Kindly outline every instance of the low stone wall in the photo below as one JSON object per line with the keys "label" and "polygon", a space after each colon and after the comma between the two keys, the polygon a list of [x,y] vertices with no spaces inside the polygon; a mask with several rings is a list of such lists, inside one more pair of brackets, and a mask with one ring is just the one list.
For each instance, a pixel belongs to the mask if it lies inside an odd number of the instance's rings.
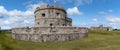
{"label": "low stone wall", "polygon": [[26,27],[22,28],[13,28],[12,31],[12,37],[15,39],[29,41],[37,42],[41,42],[56,41],[62,41],[73,40],[82,38],[87,36],[88,34],[88,29],[83,27],[35,27],[31,28]]}
{"label": "low stone wall", "polygon": [[62,41],[73,40],[82,38],[88,35],[86,34],[88,33],[75,33],[73,34],[13,34],[12,38],[13,37],[15,39],[29,41],[38,42],[42,42],[55,41]]}

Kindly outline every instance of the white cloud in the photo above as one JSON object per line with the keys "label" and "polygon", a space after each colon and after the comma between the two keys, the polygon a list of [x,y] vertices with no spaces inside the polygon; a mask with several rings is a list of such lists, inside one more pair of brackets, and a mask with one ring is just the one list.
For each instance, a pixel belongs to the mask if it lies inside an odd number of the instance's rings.
{"label": "white cloud", "polygon": [[3,7],[5,6],[0,6],[0,16],[3,15],[8,17],[9,18],[2,20],[4,19],[0,19],[0,26],[2,26],[4,30],[4,28],[20,27],[29,26],[33,26],[34,24],[34,11],[36,7],[41,5],[42,4],[44,3],[39,3],[37,4],[31,4],[26,6],[28,9],[26,11],[16,10],[17,9],[9,11],[8,10]]}
{"label": "white cloud", "polygon": [[101,12],[97,12],[102,15],[104,15],[108,13],[104,11],[99,11]]}
{"label": "white cloud", "polygon": [[98,14],[104,15],[108,14],[114,11],[111,9],[110,10],[104,11],[97,12],[100,13]]}
{"label": "white cloud", "polygon": [[113,10],[108,10],[108,12],[113,12]]}
{"label": "white cloud", "polygon": [[0,14],[4,14],[8,12],[7,11],[4,7],[5,6],[0,6]]}
{"label": "white cloud", "polygon": [[49,0],[43,0],[49,3],[50,2],[58,3],[62,4],[66,4],[69,3],[74,2],[75,7],[76,6],[85,5],[83,4],[88,4],[92,3],[92,0],[51,0],[53,1]]}
{"label": "white cloud", "polygon": [[109,23],[109,25],[115,29],[120,29],[120,23]]}
{"label": "white cloud", "polygon": [[77,7],[72,7],[74,8],[69,8],[67,9],[67,13],[70,15],[83,15],[83,13],[79,11]]}
{"label": "white cloud", "polygon": [[88,4],[92,3],[92,0],[75,0],[76,5],[75,3],[75,5],[79,6],[80,5]]}
{"label": "white cloud", "polygon": [[4,18],[3,17],[0,13],[0,18]]}
{"label": "white cloud", "polygon": [[106,19],[108,22],[113,23],[120,23],[120,17],[112,16],[107,16]]}
{"label": "white cloud", "polygon": [[96,18],[91,20],[93,20],[93,22],[97,22],[97,19]]}
{"label": "white cloud", "polygon": [[52,0],[56,3],[58,0]]}

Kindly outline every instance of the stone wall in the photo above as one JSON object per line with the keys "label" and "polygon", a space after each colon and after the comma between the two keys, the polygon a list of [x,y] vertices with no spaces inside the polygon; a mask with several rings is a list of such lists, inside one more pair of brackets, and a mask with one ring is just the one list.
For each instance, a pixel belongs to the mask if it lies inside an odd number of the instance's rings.
{"label": "stone wall", "polygon": [[25,27],[23,28],[16,28],[12,29],[12,37],[15,39],[29,41],[40,42],[55,41],[64,41],[78,39],[82,38],[86,36],[87,36],[88,32],[88,29],[87,28],[77,27],[33,27],[31,28]]}

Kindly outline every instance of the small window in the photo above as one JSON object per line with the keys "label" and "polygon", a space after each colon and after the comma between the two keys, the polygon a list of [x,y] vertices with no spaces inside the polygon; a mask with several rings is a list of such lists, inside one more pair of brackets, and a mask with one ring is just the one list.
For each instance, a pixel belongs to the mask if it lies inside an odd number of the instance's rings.
{"label": "small window", "polygon": [[61,13],[56,13],[57,16],[61,15],[59,14]]}
{"label": "small window", "polygon": [[43,12],[42,17],[45,17],[45,13],[44,14]]}
{"label": "small window", "polygon": [[53,26],[53,24],[50,24],[50,26]]}
{"label": "small window", "polygon": [[38,24],[39,24],[39,23],[38,22]]}
{"label": "small window", "polygon": [[62,25],[65,26],[65,24]]}

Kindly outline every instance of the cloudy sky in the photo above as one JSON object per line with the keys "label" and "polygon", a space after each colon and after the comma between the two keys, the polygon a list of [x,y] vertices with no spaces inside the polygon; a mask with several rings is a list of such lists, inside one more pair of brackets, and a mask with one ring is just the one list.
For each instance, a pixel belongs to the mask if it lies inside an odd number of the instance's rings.
{"label": "cloudy sky", "polygon": [[51,5],[53,4],[57,4],[65,9],[67,12],[68,17],[73,19],[73,26],[83,26],[88,27],[93,26],[97,26],[101,24],[105,25],[106,26],[112,26],[114,28],[118,28],[119,30],[120,26],[120,0],[0,0],[0,27],[3,29],[9,29],[19,27],[27,27],[25,26],[33,27],[34,25],[34,11],[36,7],[41,5],[42,4],[47,4]]}

